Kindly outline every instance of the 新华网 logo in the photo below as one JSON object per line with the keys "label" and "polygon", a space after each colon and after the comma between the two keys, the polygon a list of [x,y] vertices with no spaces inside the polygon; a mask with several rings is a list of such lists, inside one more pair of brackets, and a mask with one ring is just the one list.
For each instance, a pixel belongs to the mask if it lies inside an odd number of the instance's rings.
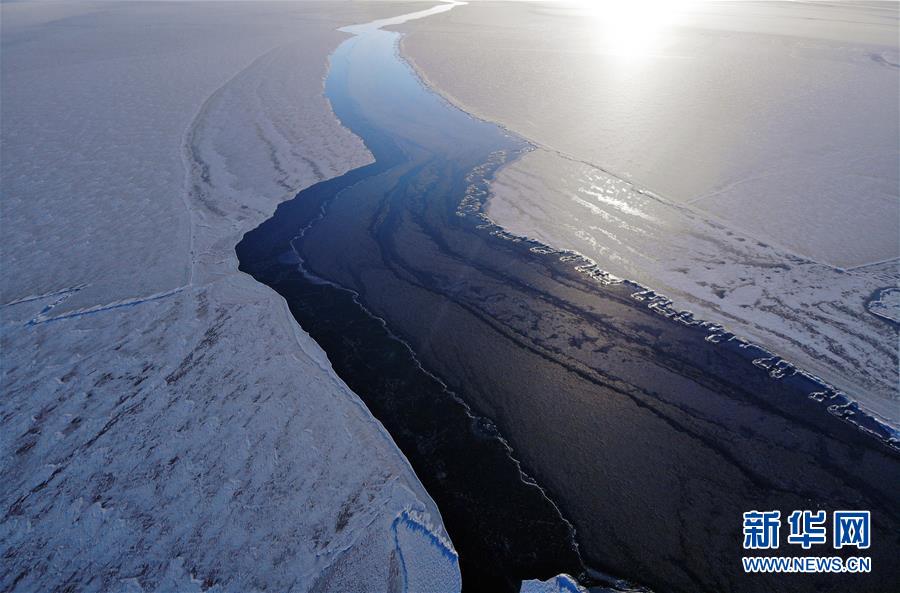
{"label": "\u65b0\u534e\u7f51 logo", "polygon": [[[871,558],[867,557],[813,556],[758,556],[742,558],[745,572],[871,572]],[[869,511],[857,510],[839,510],[832,513],[830,540],[833,549],[854,548],[860,550],[868,549],[871,544],[871,519]],[[808,550],[829,543],[829,533],[826,511],[794,510],[786,517],[787,535],[786,544]],[[743,512],[743,549],[748,550],[774,550],[780,547],[782,520],[781,511],[754,511]]]}

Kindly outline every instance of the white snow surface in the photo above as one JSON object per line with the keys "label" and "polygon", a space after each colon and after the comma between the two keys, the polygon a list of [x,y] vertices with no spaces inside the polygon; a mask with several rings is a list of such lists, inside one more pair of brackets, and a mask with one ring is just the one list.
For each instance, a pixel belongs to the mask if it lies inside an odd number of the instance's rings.
{"label": "white snow surface", "polygon": [[339,126],[321,92],[329,54],[345,36],[336,28],[410,11],[421,5],[328,3],[2,3],[2,202],[2,307],[2,393],[0,415],[0,589],[6,591],[369,591],[459,591],[457,556],[444,533],[439,512],[384,429],[333,371],[323,351],[297,326],[280,296],[238,271],[234,247],[243,234],[271,215],[276,205],[304,187],[371,161],[361,141]]}
{"label": "white snow surface", "polygon": [[864,3],[647,0],[604,2],[583,1],[471,4],[441,16],[404,25],[403,51],[436,87],[471,113],[503,124],[536,144],[591,163],[678,203],[689,203],[762,240],[818,262],[845,268],[900,257],[898,184],[900,180],[900,122],[898,80],[900,72],[900,9],[896,2]]}
{"label": "white snow surface", "polygon": [[563,574],[544,581],[534,580],[529,580],[523,581],[520,591],[522,593],[587,593],[587,590],[582,587],[569,575]]}

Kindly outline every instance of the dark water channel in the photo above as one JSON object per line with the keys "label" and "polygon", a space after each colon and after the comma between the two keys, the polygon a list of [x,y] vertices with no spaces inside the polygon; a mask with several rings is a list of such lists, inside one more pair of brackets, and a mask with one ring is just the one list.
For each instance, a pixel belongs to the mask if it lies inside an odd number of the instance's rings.
{"label": "dark water channel", "polygon": [[[397,34],[373,29],[343,43],[333,56],[325,90],[340,121],[365,141],[377,162],[303,190],[237,246],[241,269],[283,294],[299,324],[325,349],[334,368],[390,432],[436,502],[459,554],[465,591],[515,591],[521,579],[573,573],[589,584],[585,565],[665,592],[900,591],[900,453],[807,397],[816,385],[801,374],[773,380],[771,370],[752,365],[753,348],[708,340],[709,328],[674,321],[632,297],[637,289],[628,283],[604,285],[575,267],[580,262],[496,231],[477,212],[484,195],[485,178],[528,146],[492,124],[475,120],[428,91],[396,53]],[[872,510],[871,575],[744,575],[741,565],[741,513],[750,510],[863,509]],[[848,555],[837,551],[781,547],[780,555]]]}

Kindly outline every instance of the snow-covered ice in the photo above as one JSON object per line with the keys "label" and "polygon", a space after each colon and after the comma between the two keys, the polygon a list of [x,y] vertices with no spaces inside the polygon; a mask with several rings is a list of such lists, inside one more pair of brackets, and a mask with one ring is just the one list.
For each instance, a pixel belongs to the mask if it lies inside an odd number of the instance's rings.
{"label": "snow-covered ice", "polygon": [[867,304],[868,310],[875,315],[892,322],[900,324],[900,287],[893,287],[885,289],[879,290]]}
{"label": "snow-covered ice", "polygon": [[679,203],[689,202],[751,235],[822,263],[847,267],[898,257],[900,250],[896,229],[900,208],[897,197],[900,151],[900,113],[896,110],[900,64],[900,10],[895,3],[802,3],[585,0],[581,2],[473,3],[437,17],[404,25],[403,52],[435,87],[471,113],[501,123],[540,146],[589,162]]}
{"label": "snow-covered ice", "polygon": [[620,581],[615,582],[615,586],[609,588],[600,586],[592,586],[590,590],[580,585],[572,576],[565,574],[561,574],[546,580],[539,580],[535,579],[523,581],[520,591],[522,593],[590,593],[627,593],[632,591],[635,593],[649,593],[649,589],[642,587],[636,589],[624,582]]}
{"label": "snow-covered ice", "polygon": [[531,141],[538,148],[502,170],[492,186],[487,215],[512,233],[536,238],[555,248],[579,251],[613,274],[636,281],[672,298],[675,307],[724,326],[829,381],[875,414],[900,428],[896,328],[866,309],[873,291],[900,285],[900,197],[897,162],[900,157],[898,9],[893,3],[656,2],[640,2],[472,3],[448,14],[405,25],[401,49],[426,81],[467,112],[497,122]]}
{"label": "snow-covered ice", "polygon": [[563,574],[552,578],[545,581],[533,580],[524,581],[520,590],[523,593],[586,593],[587,590],[580,586],[571,576]]}
{"label": "snow-covered ice", "polygon": [[76,589],[80,591],[283,591],[460,590],[458,567],[438,511],[388,434],[335,374],[322,350],[296,325],[281,297],[238,271],[233,245],[281,202],[312,183],[370,162],[361,141],[339,126],[321,92],[328,55],[345,36],[336,28],[410,11],[406,4],[259,3],[2,3],[2,309],[2,401],[0,405],[0,589],[15,591]]}

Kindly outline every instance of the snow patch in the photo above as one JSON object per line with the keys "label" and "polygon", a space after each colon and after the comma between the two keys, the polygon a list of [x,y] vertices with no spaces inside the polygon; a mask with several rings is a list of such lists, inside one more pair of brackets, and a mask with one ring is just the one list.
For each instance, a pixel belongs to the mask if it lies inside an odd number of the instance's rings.
{"label": "snow patch", "polygon": [[[279,296],[238,271],[234,247],[244,233],[270,216],[278,203],[315,182],[371,161],[363,143],[340,126],[322,95],[328,53],[345,38],[336,28],[409,10],[394,4],[242,3],[2,3],[2,69],[2,248],[4,273],[0,326],[3,400],[0,404],[0,590],[27,591],[75,588],[81,591],[387,591],[402,547],[408,581],[459,590],[458,568],[448,555],[439,512],[388,434],[330,367],[326,354],[295,322]],[[411,524],[393,525],[406,512]]]}

